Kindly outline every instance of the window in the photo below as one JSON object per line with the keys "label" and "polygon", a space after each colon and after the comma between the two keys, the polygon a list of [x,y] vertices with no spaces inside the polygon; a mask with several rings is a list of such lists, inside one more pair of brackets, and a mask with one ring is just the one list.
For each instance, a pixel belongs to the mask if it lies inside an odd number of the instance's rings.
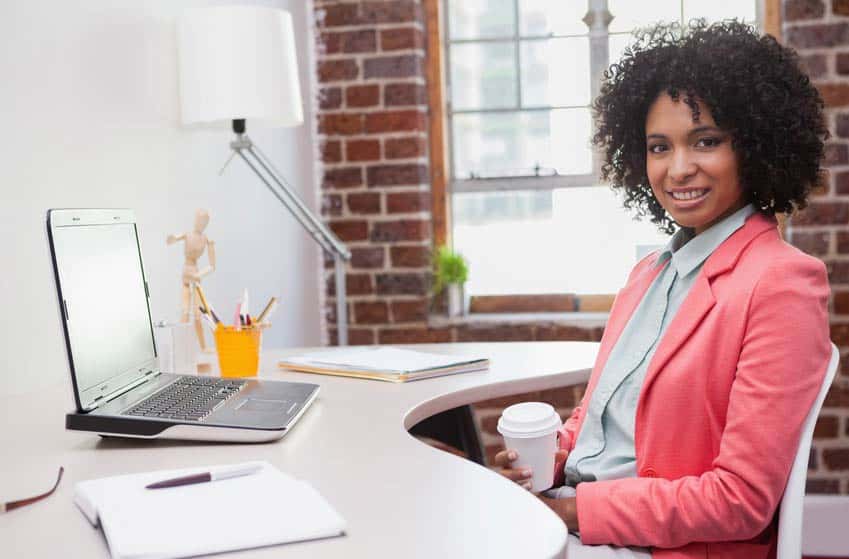
{"label": "window", "polygon": [[711,22],[734,17],[753,24],[763,18],[758,0],[655,0],[646,3],[629,0],[445,0],[443,36],[447,87],[446,115],[453,246],[470,260],[470,276],[466,291],[471,295],[558,293],[616,293],[637,259],[669,239],[648,221],[638,222],[622,207],[621,197],[606,186],[599,186],[599,159],[590,146],[592,127],[590,106],[605,68],[619,57],[631,39],[632,30],[663,20],[684,22],[701,16]]}

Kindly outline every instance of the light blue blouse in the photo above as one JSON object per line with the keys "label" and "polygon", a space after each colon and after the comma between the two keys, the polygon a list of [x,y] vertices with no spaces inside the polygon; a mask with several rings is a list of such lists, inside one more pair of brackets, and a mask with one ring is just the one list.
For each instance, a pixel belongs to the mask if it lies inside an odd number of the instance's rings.
{"label": "light blue blouse", "polygon": [[747,205],[696,236],[691,228],[680,228],[673,236],[660,254],[655,266],[665,266],[652,283],[612,349],[596,387],[587,406],[586,416],[574,447],[565,464],[566,483],[573,486],[582,481],[616,479],[636,476],[634,431],[637,402],[646,371],[661,338],[693,284],[704,262],[718,246],[745,223],[746,219],[756,211],[754,205]]}

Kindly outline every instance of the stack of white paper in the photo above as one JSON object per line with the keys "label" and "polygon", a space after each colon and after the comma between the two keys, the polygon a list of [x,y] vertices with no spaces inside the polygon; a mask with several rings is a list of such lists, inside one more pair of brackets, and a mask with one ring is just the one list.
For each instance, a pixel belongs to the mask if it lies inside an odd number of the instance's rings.
{"label": "stack of white paper", "polygon": [[342,535],[345,529],[345,521],[310,485],[285,475],[267,462],[260,462],[264,467],[259,473],[235,478],[157,490],[144,489],[146,485],[158,481],[230,466],[163,471],[85,481],[76,485],[75,502],[91,522],[102,527],[113,558],[177,558]]}

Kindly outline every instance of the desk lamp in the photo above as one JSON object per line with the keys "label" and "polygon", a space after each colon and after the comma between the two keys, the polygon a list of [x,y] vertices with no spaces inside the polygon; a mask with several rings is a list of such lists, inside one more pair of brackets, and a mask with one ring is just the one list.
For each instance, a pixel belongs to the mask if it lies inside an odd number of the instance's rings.
{"label": "desk lamp", "polygon": [[179,64],[182,122],[186,124],[197,123],[231,123],[235,138],[230,144],[234,156],[238,155],[299,222],[319,245],[334,257],[338,334],[338,345],[347,345],[347,313],[345,283],[345,262],[351,258],[350,250],[310,211],[281,174],[246,134],[246,121],[274,126],[297,126],[303,122],[303,116],[291,14],[282,10],[258,6],[218,6],[188,10],[180,20],[178,28]]}

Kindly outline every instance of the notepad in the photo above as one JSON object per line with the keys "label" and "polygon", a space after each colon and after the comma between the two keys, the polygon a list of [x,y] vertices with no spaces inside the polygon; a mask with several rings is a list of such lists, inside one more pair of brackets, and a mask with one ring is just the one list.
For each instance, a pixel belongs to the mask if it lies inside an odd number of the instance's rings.
{"label": "notepad", "polygon": [[347,376],[397,382],[402,382],[453,374],[484,370],[489,367],[489,360],[485,357],[474,355],[440,354],[382,346],[339,349],[331,351],[322,351],[285,358],[278,363],[279,367],[302,372]]}
{"label": "notepad", "polygon": [[267,462],[255,462],[264,466],[259,473],[236,478],[156,490],[145,489],[145,485],[160,480],[233,466],[233,464],[120,476],[80,482],[75,487],[75,503],[92,524],[102,526],[113,559],[178,558],[343,535],[346,522],[311,485],[286,475]]}

